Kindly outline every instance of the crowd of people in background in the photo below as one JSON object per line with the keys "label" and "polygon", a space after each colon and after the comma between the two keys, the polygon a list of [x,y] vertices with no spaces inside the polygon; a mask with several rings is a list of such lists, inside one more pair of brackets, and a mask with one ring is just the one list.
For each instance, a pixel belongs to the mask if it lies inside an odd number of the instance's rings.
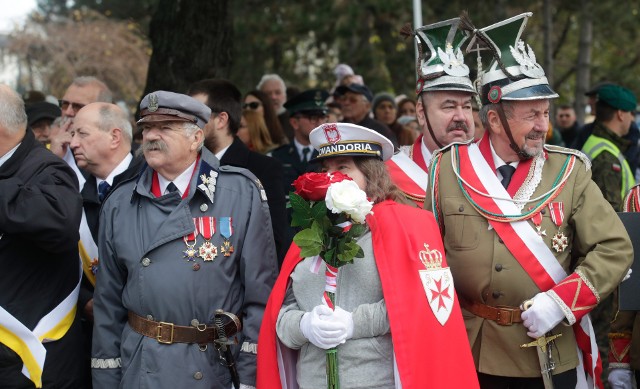
{"label": "crowd of people in background", "polygon": [[[518,346],[530,337],[544,337],[551,329],[562,335],[553,356],[568,355],[557,367],[557,383],[575,385],[577,358],[573,326],[557,326],[566,316],[579,326],[584,313],[566,301],[574,293],[563,280],[585,286],[574,298],[589,307],[600,354],[612,387],[629,387],[638,356],[628,353],[635,317],[615,322],[617,303],[609,296],[630,266],[631,244],[614,212],[634,210],[628,195],[640,179],[640,132],[634,115],[638,107],[635,93],[612,82],[597,83],[587,93],[591,112],[586,123],[577,123],[574,105],[555,103],[557,96],[542,73],[526,72],[518,76],[531,84],[517,83],[500,62],[509,60],[506,48],[477,92],[463,63],[443,71],[437,55],[419,59],[417,97],[371,89],[349,64],[336,65],[332,89],[301,89],[288,84],[277,74],[264,74],[253,90],[242,91],[226,79],[199,80],[184,91],[156,91],[144,97],[137,120],[124,104],[116,104],[107,84],[92,76],[76,77],[61,97],[31,90],[20,95],[0,84],[0,135],[8,147],[0,146],[0,209],[0,251],[9,247],[13,260],[2,254],[1,263],[14,268],[11,282],[0,276],[0,324],[10,322],[26,348],[0,348],[0,386],[91,388],[137,387],[143,381],[150,387],[216,386],[221,380],[241,388],[254,387],[262,313],[275,282],[281,288],[267,328],[288,348],[305,350],[297,366],[310,370],[324,357],[323,344],[309,321],[338,320],[351,330],[338,343],[376,355],[371,337],[387,343],[382,357],[387,363],[366,365],[382,387],[393,387],[395,379],[411,381],[403,367],[411,359],[407,354],[392,362],[401,335],[391,341],[390,330],[409,336],[394,320],[389,324],[384,300],[392,298],[377,285],[371,297],[354,285],[346,316],[321,319],[316,299],[305,287],[325,276],[308,273],[313,260],[295,257],[281,283],[276,280],[296,232],[288,204],[294,181],[307,171],[365,171],[362,189],[371,194],[366,182],[390,181],[383,189],[395,202],[390,212],[379,206],[379,220],[395,220],[393,214],[424,218],[427,212],[403,209],[407,204],[434,212],[419,228],[442,232],[430,247],[441,247],[451,265],[465,319],[471,348],[463,354],[473,378],[461,380],[485,388],[523,383],[538,387],[539,369],[536,352],[521,353]],[[538,184],[548,189],[537,221],[530,219],[550,247],[540,255],[557,259],[561,266],[549,272],[555,283],[531,282],[526,272],[510,271],[521,264],[496,220],[518,223],[512,214],[534,211],[501,204],[499,199],[532,196]],[[346,162],[333,155],[319,155],[327,123],[335,123],[335,145],[362,142],[385,146],[374,159],[365,153],[348,153]],[[424,54],[458,34],[458,18],[415,31]],[[378,271],[373,252],[383,246],[373,229],[365,235],[367,271]],[[31,338],[42,317],[48,327],[63,328],[65,343],[55,342],[55,331],[43,332],[44,344]],[[80,257],[82,269],[55,266],[41,257]],[[297,379],[309,387],[322,386],[323,375],[307,373]],[[461,265],[470,253],[481,258],[484,250],[492,256],[468,269]],[[475,32],[490,42],[496,29],[492,26]],[[226,329],[239,337],[237,345],[223,343]],[[385,174],[376,176],[360,164],[368,160]],[[370,334],[358,326],[370,320],[380,325]],[[456,177],[482,188],[469,194]],[[523,285],[501,280],[507,273],[523,278]],[[535,304],[530,310],[521,310],[516,302],[528,298]],[[477,194],[486,190],[497,202],[487,205]],[[497,359],[488,349],[493,342],[505,354]],[[346,382],[362,382],[363,374],[351,374]],[[77,302],[77,316],[70,315],[69,299]],[[223,327],[210,326],[223,316],[230,318]],[[594,219],[607,221],[599,226],[580,225]],[[233,348],[237,364],[230,363],[226,351]],[[515,25],[526,22],[526,16],[507,20]],[[499,311],[514,316],[503,324]],[[180,343],[167,355],[165,344]],[[243,325],[232,327],[240,311]],[[24,288],[40,291],[36,300]],[[435,235],[415,234],[426,242]],[[493,280],[481,291],[485,275]],[[213,263],[220,264],[220,271],[210,272]],[[506,361],[518,361],[516,369]]]}

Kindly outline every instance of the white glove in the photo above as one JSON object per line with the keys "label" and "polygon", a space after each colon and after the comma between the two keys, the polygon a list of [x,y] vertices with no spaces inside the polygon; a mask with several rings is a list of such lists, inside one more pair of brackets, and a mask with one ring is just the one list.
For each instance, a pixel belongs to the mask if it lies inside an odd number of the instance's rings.
{"label": "white glove", "polygon": [[339,321],[329,319],[333,312],[329,307],[322,305],[318,305],[310,312],[304,314],[300,322],[300,328],[302,333],[311,343],[320,348],[327,349],[334,347],[344,342],[347,336],[347,329],[345,324]]}
{"label": "white glove", "polygon": [[354,325],[352,316],[352,312],[348,312],[337,306],[336,306],[332,316],[330,316],[331,320],[337,321],[343,323],[346,327],[347,334],[345,339],[351,339],[353,336]]}
{"label": "white glove", "polygon": [[563,312],[555,301],[545,293],[538,293],[533,299],[531,307],[522,313],[523,324],[528,330],[527,335],[536,339],[543,336],[561,322],[565,317]]}
{"label": "white glove", "polygon": [[622,282],[626,281],[627,280],[631,277],[632,273],[632,269],[630,268],[627,272],[622,280]]}
{"label": "white glove", "polygon": [[632,382],[633,374],[632,370],[623,368],[614,368],[609,370],[608,381],[612,389],[632,389]]}

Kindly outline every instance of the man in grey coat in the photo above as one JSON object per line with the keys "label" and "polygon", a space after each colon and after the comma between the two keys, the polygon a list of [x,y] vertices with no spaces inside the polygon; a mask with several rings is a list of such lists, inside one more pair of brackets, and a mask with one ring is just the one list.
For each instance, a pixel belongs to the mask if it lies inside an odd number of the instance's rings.
{"label": "man in grey coat", "polygon": [[[92,356],[93,388],[223,388],[255,386],[255,367],[258,334],[264,308],[277,272],[276,255],[266,196],[258,180],[248,170],[221,165],[213,154],[203,146],[203,128],[210,117],[210,109],[191,97],[159,90],[146,96],[141,104],[142,151],[148,164],[139,177],[127,181],[114,189],[103,205],[100,217],[99,248],[100,261],[94,298],[95,321]],[[229,319],[222,335],[214,322],[217,308],[238,316],[243,327],[237,334],[238,343],[230,348],[235,364],[232,368],[230,357],[216,340],[231,336],[237,326]]]}

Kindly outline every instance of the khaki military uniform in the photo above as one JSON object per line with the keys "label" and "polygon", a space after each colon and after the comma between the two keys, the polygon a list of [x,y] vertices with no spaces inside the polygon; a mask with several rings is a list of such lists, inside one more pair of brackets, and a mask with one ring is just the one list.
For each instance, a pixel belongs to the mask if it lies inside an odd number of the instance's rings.
{"label": "khaki military uniform", "polygon": [[[446,253],[460,299],[492,306],[518,306],[541,291],[508,249],[484,216],[474,209],[464,194],[452,169],[451,146],[433,157],[432,163],[440,163],[438,178],[430,178],[425,207],[432,209],[431,189],[434,179],[439,180],[436,193],[438,208],[434,211],[441,225]],[[588,161],[576,158],[575,166],[558,196],[552,201],[564,203],[564,219],[559,229],[568,237],[568,246],[563,252],[551,251],[567,274],[581,277],[582,287],[590,289],[598,301],[611,293],[621,280],[632,260],[632,247],[624,226],[591,178]],[[463,315],[477,370],[482,373],[512,377],[540,377],[540,365],[535,348],[521,348],[520,345],[532,341],[522,323],[503,325],[474,315],[463,308]],[[557,341],[552,355],[556,363],[555,374],[575,368],[579,364],[574,333],[571,326],[560,324],[551,332],[563,334]],[[547,158],[542,169],[542,179],[530,199],[535,199],[550,190],[569,155],[568,149],[546,147]],[[559,228],[551,220],[549,207],[542,209],[541,230],[547,233],[542,238],[548,247],[552,246],[552,238]],[[532,201],[524,206],[523,211],[534,205]],[[575,310],[576,318],[583,315]],[[473,147],[467,144],[459,148]]]}

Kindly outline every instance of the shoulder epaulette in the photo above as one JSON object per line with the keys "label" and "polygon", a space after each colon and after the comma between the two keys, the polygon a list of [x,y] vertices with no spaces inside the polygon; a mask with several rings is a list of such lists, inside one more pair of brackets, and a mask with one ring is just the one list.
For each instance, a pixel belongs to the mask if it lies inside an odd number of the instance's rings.
{"label": "shoulder epaulette", "polygon": [[244,176],[250,180],[257,188],[260,193],[260,195],[262,202],[266,202],[267,198],[265,190],[261,182],[252,172],[247,169],[233,166],[229,165],[223,165],[219,167],[219,171],[225,173],[231,173],[240,174]]}
{"label": "shoulder epaulette", "polygon": [[564,147],[560,146],[545,144],[544,147],[548,152],[567,154],[575,155],[584,163],[586,171],[591,169],[591,162],[589,158],[582,152],[578,150]]}
{"label": "shoulder epaulette", "polygon": [[432,154],[432,158],[438,154],[441,154],[445,152],[455,145],[468,145],[474,142],[474,141],[475,140],[471,139],[467,141],[453,142],[442,147],[442,148],[434,150]]}

